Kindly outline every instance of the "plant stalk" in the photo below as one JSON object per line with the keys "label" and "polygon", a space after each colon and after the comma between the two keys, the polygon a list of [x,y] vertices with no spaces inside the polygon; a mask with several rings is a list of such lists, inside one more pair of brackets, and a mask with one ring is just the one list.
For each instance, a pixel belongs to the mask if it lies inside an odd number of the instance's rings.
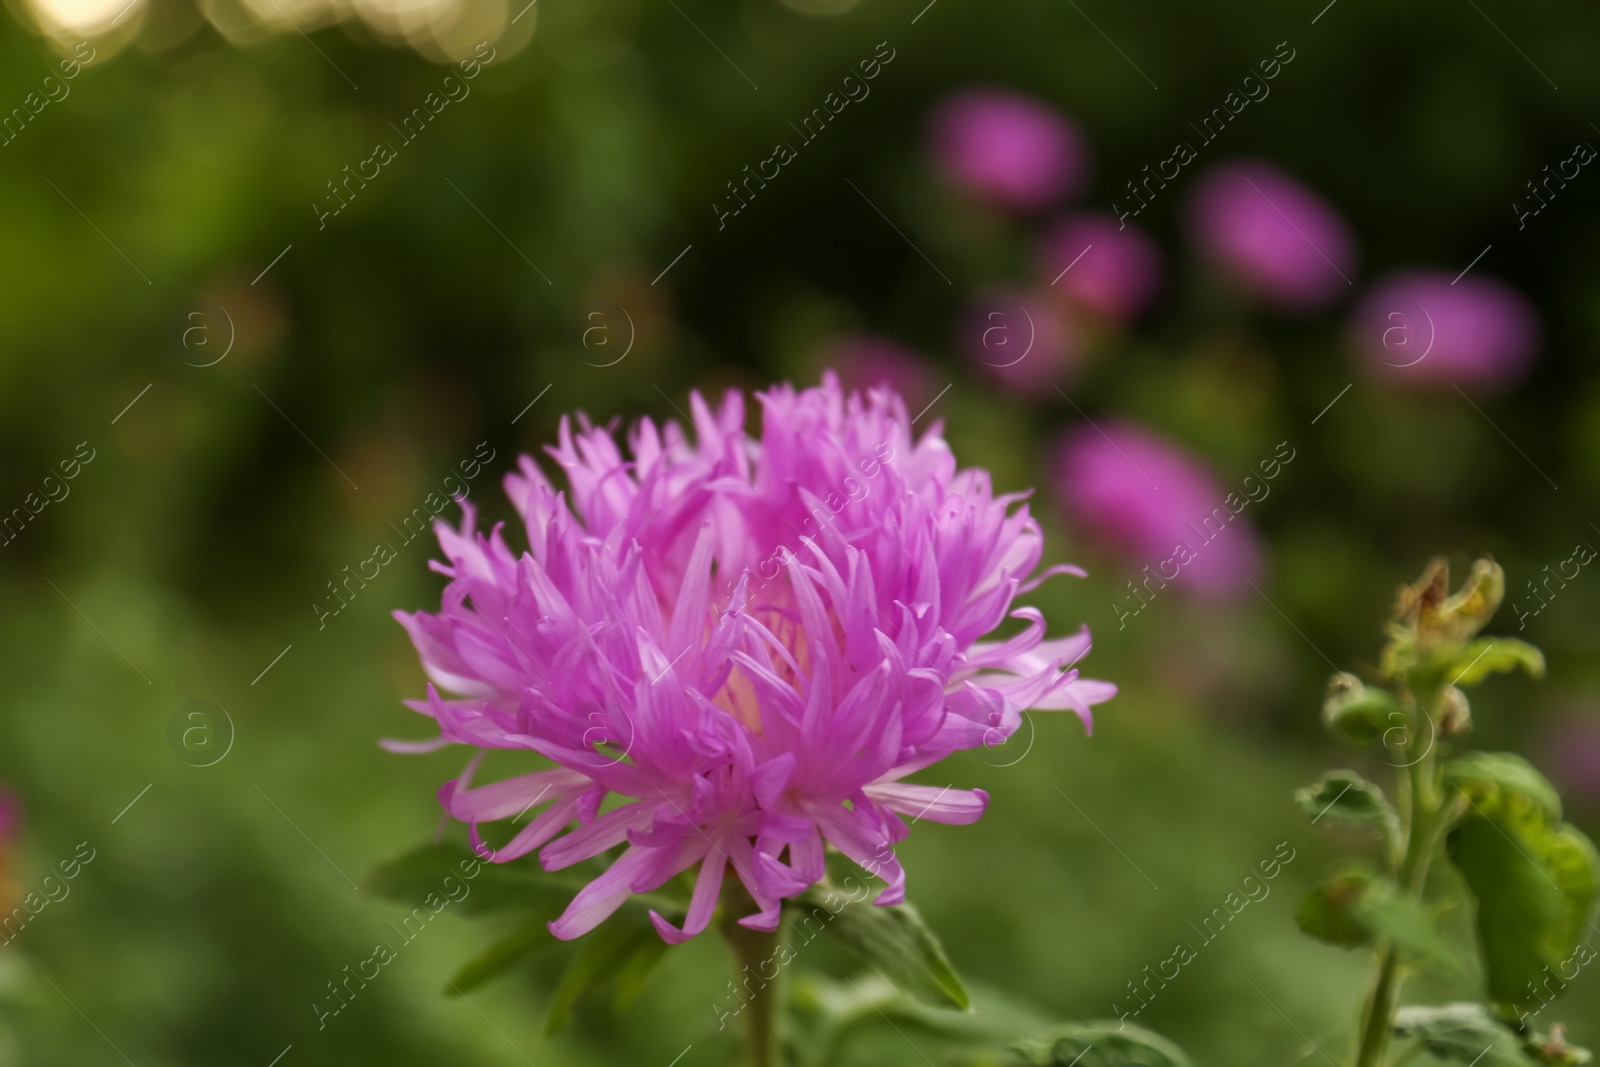
{"label": "plant stalk", "polygon": [[747,1050],[745,1062],[749,1067],[780,1067],[781,1062],[778,1027],[780,996],[777,956],[783,934],[782,927],[772,932],[752,930],[738,924],[736,917],[750,913],[752,904],[740,886],[739,894],[726,893],[722,903],[723,915],[718,927],[733,951],[736,965],[735,983],[749,995],[740,1012],[746,1016]]}
{"label": "plant stalk", "polygon": [[[1401,807],[1402,849],[1398,867],[1392,870],[1396,883],[1403,892],[1414,898],[1421,898],[1436,841],[1442,804],[1434,756],[1434,732],[1431,724],[1425,750],[1407,767],[1401,781],[1404,803]],[[1355,1067],[1379,1067],[1384,1061],[1401,984],[1399,952],[1394,945],[1386,943],[1381,947],[1371,992],[1362,1014],[1361,1033]],[[1413,737],[1405,749],[1408,755],[1419,742]]]}

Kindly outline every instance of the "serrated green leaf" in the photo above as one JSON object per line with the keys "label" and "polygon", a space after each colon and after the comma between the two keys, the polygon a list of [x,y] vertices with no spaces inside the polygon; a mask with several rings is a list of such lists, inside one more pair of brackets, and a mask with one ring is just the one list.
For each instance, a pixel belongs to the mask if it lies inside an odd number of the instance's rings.
{"label": "serrated green leaf", "polygon": [[1520,1007],[1540,1002],[1534,988],[1544,981],[1545,968],[1557,968],[1570,957],[1582,938],[1600,890],[1599,858],[1589,840],[1574,827],[1549,820],[1543,805],[1524,794],[1501,790],[1487,802],[1474,802],[1470,812],[1447,836],[1447,853],[1477,900],[1476,928],[1491,1000]]}
{"label": "serrated green leaf", "polygon": [[1323,820],[1375,827],[1387,837],[1398,832],[1399,826],[1398,816],[1379,787],[1353,771],[1341,770],[1327,773],[1315,783],[1296,792],[1295,798],[1300,807],[1317,823]]}
{"label": "serrated green leaf", "polygon": [[475,989],[506,972],[519,963],[555,945],[557,941],[549,931],[547,921],[542,915],[525,918],[506,934],[490,943],[480,954],[462,966],[450,980],[447,991],[460,995]]}
{"label": "serrated green leaf", "polygon": [[1365,686],[1354,674],[1340,673],[1330,678],[1322,712],[1324,726],[1336,736],[1358,746],[1369,745],[1403,719],[1401,705],[1394,696],[1382,688]]}
{"label": "serrated green leaf", "polygon": [[1561,819],[1561,803],[1555,787],[1530,763],[1522,757],[1511,753],[1479,751],[1466,754],[1446,762],[1443,772],[1445,785],[1461,791],[1476,805],[1498,807],[1500,793],[1504,791],[1521,796],[1538,808],[1548,822]]}
{"label": "serrated green leaf", "polygon": [[1478,684],[1492,674],[1509,672],[1521,668],[1534,678],[1541,678],[1545,671],[1545,658],[1538,648],[1520,640],[1511,638],[1483,638],[1471,642],[1454,655],[1458,673],[1450,674],[1448,666],[1441,665],[1447,681],[1458,687],[1466,687]]}
{"label": "serrated green leaf", "polygon": [[1437,930],[1436,915],[1420,901],[1403,893],[1394,883],[1365,864],[1352,863],[1316,887],[1303,903],[1297,918],[1303,931],[1314,937],[1344,947],[1357,947],[1378,940],[1389,942],[1414,959],[1447,967],[1459,963],[1455,953]]}
{"label": "serrated green leaf", "polygon": [[[932,1006],[965,1010],[971,1005],[966,991],[939,941],[911,903],[882,907],[841,894],[828,882],[821,882],[807,890],[797,898],[797,904],[807,910],[831,915],[826,928],[837,932],[841,943],[863,962],[881,972],[904,992]],[[845,901],[836,912],[826,901]]]}
{"label": "serrated green leaf", "polygon": [[1039,1067],[1191,1067],[1191,1062],[1181,1049],[1164,1037],[1138,1026],[1116,1021],[1087,1021],[1058,1026],[1041,1036],[1017,1042],[1013,1047],[1027,1063]]}
{"label": "serrated green leaf", "polygon": [[1471,1002],[1437,1006],[1410,1006],[1402,1008],[1395,1014],[1394,1031],[1398,1037],[1417,1039],[1434,1057],[1487,1067],[1536,1067],[1538,1062],[1525,1053],[1517,1036],[1506,1026],[1495,1019],[1483,1005]]}

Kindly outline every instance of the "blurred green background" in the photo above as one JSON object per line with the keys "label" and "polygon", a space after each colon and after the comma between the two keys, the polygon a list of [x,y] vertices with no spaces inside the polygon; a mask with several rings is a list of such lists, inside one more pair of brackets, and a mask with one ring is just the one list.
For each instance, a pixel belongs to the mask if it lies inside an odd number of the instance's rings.
{"label": "blurred green background", "polygon": [[[1271,549],[1265,594],[1221,605],[1167,596],[1120,633],[1111,607],[1125,578],[1041,496],[1051,560],[1076,559],[1095,574],[1034,595],[1060,629],[1087,620],[1099,640],[1085,672],[1121,685],[1090,739],[1067,717],[1035,716],[1029,748],[967,754],[947,773],[993,794],[989,816],[972,828],[923,826],[904,847],[911,891],[966,976],[1061,1018],[1098,1017],[1283,841],[1297,851],[1265,902],[1250,908],[1140,1016],[1207,1064],[1308,1063],[1342,1055],[1367,978],[1366,958],[1307,942],[1292,922],[1299,893],[1348,842],[1305,824],[1289,793],[1330,764],[1385,769],[1324,739],[1315,716],[1326,674],[1372,661],[1392,591],[1436,552],[1495,555],[1514,590],[1600,533],[1600,382],[1593,359],[1600,333],[1599,212],[1587,174],[1522,232],[1507,205],[1600,116],[1593,5],[1354,0],[1200,5],[892,0],[784,5],[777,0],[537,0],[401,30],[300,5],[143,0],[107,31],[105,10],[64,4],[50,33],[40,9],[12,0],[0,34],[0,107],[19,105],[85,36],[96,57],[0,151],[0,507],[11,509],[85,441],[95,458],[0,554],[7,706],[0,718],[0,771],[26,809],[8,869],[25,892],[85,840],[96,858],[0,955],[0,1064],[269,1065],[324,1064],[669,1064],[724,1063],[712,1034],[729,958],[710,936],[674,951],[621,1020],[593,999],[563,1036],[541,1036],[555,963],[534,964],[465,1001],[440,995],[447,976],[500,929],[447,914],[320,1032],[312,1004],[405,910],[357,888],[375,865],[433,837],[437,786],[460,771],[463,752],[391,756],[376,739],[425,736],[427,723],[401,707],[424,680],[391,610],[436,605],[440,584],[417,541],[320,631],[312,603],[480,445],[495,449],[472,497],[500,518],[499,474],[551,438],[560,412],[673,418],[690,390],[816,379],[828,341],[853,330],[889,335],[926,354],[952,446],[1008,489],[1049,485],[1047,444],[1080,416],[1049,393],[1024,404],[973,375],[952,341],[966,301],[981,287],[1026,274],[1026,235],[940,190],[923,155],[924,116],[949,90],[981,82],[1027,91],[1070,114],[1094,144],[1097,177],[1082,202],[1097,209],[1283,39],[1299,56],[1206,160],[1257,154],[1297,174],[1345,214],[1362,247],[1356,288],[1394,267],[1474,268],[1513,283],[1538,306],[1546,341],[1528,383],[1500,399],[1386,392],[1352,368],[1342,306],[1301,320],[1256,313],[1218,293],[1184,250],[1178,194],[1141,216],[1167,255],[1167,287],[1145,324],[1108,342],[1073,392],[1085,412],[1140,419],[1207,457],[1227,484],[1285,439],[1298,456],[1251,514]],[[1551,656],[1547,680],[1499,679],[1474,696],[1479,745],[1570,755],[1600,700],[1593,576],[1583,575],[1523,632]],[[882,40],[895,62],[752,206],[720,232],[709,203]],[[492,63],[341,212],[320,228],[313,204],[425,97],[478,37],[494,38]],[[169,742],[169,720],[193,699],[225,708],[235,735],[223,759],[192,767]],[[1558,1010],[1578,1044],[1600,1043],[1600,979],[1584,972]],[[1573,820],[1600,833],[1600,768],[1562,779]],[[1474,994],[1472,971],[1408,988],[1417,1001]],[[921,1062],[891,1043],[876,1062]]]}

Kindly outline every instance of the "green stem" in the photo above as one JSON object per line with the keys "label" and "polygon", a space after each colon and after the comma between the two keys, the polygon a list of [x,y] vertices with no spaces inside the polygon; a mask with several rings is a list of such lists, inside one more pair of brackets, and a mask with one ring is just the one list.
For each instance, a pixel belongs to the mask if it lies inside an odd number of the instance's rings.
{"label": "green stem", "polygon": [[[736,967],[735,984],[747,989],[752,995],[740,1012],[746,1016],[748,1067],[778,1067],[781,1063],[777,1022],[780,1002],[777,960],[783,928],[770,932],[751,930],[738,924],[737,917],[751,913],[752,904],[740,886],[738,893],[725,892],[720,930],[734,952]],[[756,985],[747,984],[750,977],[756,978]],[[766,979],[766,973],[774,973],[774,978]]]}
{"label": "green stem", "polygon": [[[1433,753],[1434,734],[1431,728],[1424,740],[1412,739],[1406,750],[1408,754],[1420,742],[1428,746],[1407,768],[1401,781],[1402,797],[1401,854],[1397,868],[1391,864],[1396,883],[1403,892],[1415,898],[1421,897],[1436,841],[1441,804]],[[1363,1012],[1356,1067],[1380,1067],[1384,1060],[1401,983],[1399,951],[1391,944],[1386,943],[1381,946],[1372,989]]]}

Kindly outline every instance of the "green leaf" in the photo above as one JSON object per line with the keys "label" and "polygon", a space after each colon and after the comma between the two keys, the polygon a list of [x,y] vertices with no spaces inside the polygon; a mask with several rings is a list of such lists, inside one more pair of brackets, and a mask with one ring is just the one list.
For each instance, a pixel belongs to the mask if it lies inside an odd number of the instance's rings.
{"label": "green leaf", "polygon": [[1316,939],[1342,947],[1357,947],[1369,944],[1373,938],[1372,932],[1354,918],[1353,907],[1367,892],[1375,876],[1364,867],[1342,871],[1326,879],[1310,891],[1297,912],[1297,922],[1303,932]]}
{"label": "green leaf", "polygon": [[575,1003],[584,993],[602,983],[624,965],[625,961],[643,947],[647,938],[659,940],[659,936],[648,921],[640,922],[632,917],[619,915],[611,918],[577,941],[577,950],[570,960],[553,994],[544,1032],[547,1038],[557,1033],[570,1024]]}
{"label": "green leaf", "polygon": [[1523,641],[1511,638],[1486,638],[1472,641],[1454,655],[1457,673],[1450,673],[1448,667],[1444,668],[1446,679],[1459,688],[1477,685],[1492,674],[1510,672],[1520,667],[1535,679],[1543,677],[1545,670],[1545,659],[1539,649]]}
{"label": "green leaf", "polygon": [[1401,706],[1397,699],[1384,689],[1365,686],[1354,674],[1338,673],[1330,679],[1322,713],[1325,727],[1336,736],[1358,746],[1368,745],[1379,738],[1390,728],[1404,721]]}
{"label": "green leaf", "polygon": [[1380,939],[1392,944],[1414,959],[1448,967],[1459,963],[1455,953],[1438,932],[1435,914],[1422,902],[1403,893],[1397,885],[1364,863],[1351,863],[1314,889],[1302,905],[1297,917],[1302,930],[1315,938],[1344,947],[1358,947]]}
{"label": "green leaf", "polygon": [[1323,819],[1378,828],[1388,838],[1399,831],[1398,816],[1379,787],[1353,771],[1341,770],[1327,773],[1315,783],[1296,792],[1295,800],[1315,823]]}
{"label": "green leaf", "polygon": [[1013,1047],[1027,1063],[1039,1067],[1191,1067],[1191,1062],[1181,1049],[1161,1036],[1138,1026],[1114,1021],[1090,1021],[1060,1025],[1041,1036],[1016,1043]]}
{"label": "green leaf", "polygon": [[1530,1006],[1540,1001],[1534,990],[1545,978],[1545,968],[1558,969],[1580,943],[1600,889],[1595,848],[1579,830],[1548,818],[1546,806],[1524,793],[1503,789],[1482,803],[1474,799],[1471,812],[1447,835],[1447,853],[1478,901],[1476,925],[1491,1000],[1515,1006]]}
{"label": "green leaf", "polygon": [[[368,877],[365,888],[382,896],[414,907],[422,904],[430,893],[451,901],[446,909],[472,916],[511,910],[530,910],[554,920],[567,906],[575,895],[603,870],[603,861],[592,861],[557,872],[546,872],[532,859],[499,864],[480,859],[464,846],[455,844],[425,845],[378,866]],[[680,918],[686,911],[686,894],[674,895],[675,885],[671,883],[654,893],[629,895],[622,907],[642,915],[651,907],[670,918]],[[465,884],[465,896],[457,886],[456,882]]]}
{"label": "green leaf", "polygon": [[1395,1014],[1394,1031],[1397,1036],[1416,1038],[1434,1057],[1487,1067],[1535,1067],[1537,1061],[1525,1053],[1517,1036],[1506,1026],[1495,1019],[1483,1005],[1472,1003],[1458,1003],[1441,1006],[1411,1006],[1402,1008]]}
{"label": "green leaf", "polygon": [[[793,1054],[790,1067],[838,1067],[842,1064],[900,1064],[896,1051],[908,1053],[907,1036],[935,1063],[981,1067],[1015,1066],[1019,1059],[1009,1047],[1020,1035],[1042,1033],[1057,1021],[1020,1001],[1015,994],[974,983],[970,987],[973,1010],[961,1012],[926,1005],[903,993],[877,971],[864,971],[836,981],[816,971],[796,968],[788,976],[786,1044]],[[741,1062],[736,1049],[720,1062]],[[732,1024],[718,1034],[743,1031]]]}
{"label": "green leaf", "polygon": [[[967,993],[939,941],[911,903],[881,907],[841,894],[826,880],[808,889],[797,898],[797,904],[815,916],[820,912],[829,928],[837,932],[843,945],[864,963],[879,970],[899,988],[919,1000],[932,1006],[966,1010],[971,1004]],[[826,903],[829,899],[844,902],[837,911]]]}
{"label": "green leaf", "polygon": [[1446,762],[1443,773],[1446,786],[1459,790],[1477,805],[1498,804],[1501,791],[1520,796],[1539,809],[1548,821],[1559,821],[1561,814],[1561,801],[1553,785],[1530,763],[1522,757],[1511,753],[1491,752],[1473,752]]}
{"label": "green leaf", "polygon": [[508,933],[492,942],[482,952],[460,968],[450,981],[448,989],[457,996],[472,990],[503,974],[517,964],[544,950],[554,946],[558,942],[549,931],[546,918],[540,914],[525,919]]}
{"label": "green leaf", "polygon": [[635,1001],[649,977],[666,954],[670,946],[658,936],[648,939],[639,945],[623,965],[618,975],[618,985],[615,1001],[615,1008],[619,1013],[628,1009]]}
{"label": "green leaf", "polygon": [[557,915],[583,883],[566,878],[557,879],[541,871],[536,864],[496,864],[479,859],[463,846],[446,844],[423,846],[377,867],[366,879],[366,888],[384,897],[412,906],[422,905],[431,893],[441,899],[460,896],[464,885],[466,895],[450,904],[448,909],[474,915],[515,908],[555,908]]}

